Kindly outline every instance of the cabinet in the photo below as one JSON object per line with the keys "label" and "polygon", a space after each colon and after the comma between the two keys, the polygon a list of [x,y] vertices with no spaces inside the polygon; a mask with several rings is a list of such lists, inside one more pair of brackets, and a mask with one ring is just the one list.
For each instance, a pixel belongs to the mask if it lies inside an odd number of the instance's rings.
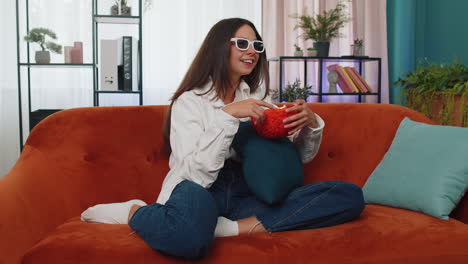
{"label": "cabinet", "polygon": [[[129,0],[127,5],[131,7],[131,15],[110,15],[114,0],[86,0],[74,1],[52,0],[45,1],[37,0],[16,0],[16,23],[19,123],[19,136],[21,149],[31,129],[44,118],[53,113],[67,108],[112,105],[143,105],[142,68],[142,0]],[[130,36],[136,40],[137,52],[131,54],[138,57],[137,62],[131,65],[137,69],[132,76],[138,80],[131,90],[102,90],[100,81],[101,65],[101,39],[118,39],[124,36]],[[50,63],[37,63],[35,59],[35,52],[41,49],[38,44],[26,42],[24,38],[31,29],[40,27],[47,28],[56,33],[58,39],[45,38],[62,46],[62,54],[51,53]],[[75,42],[82,43],[81,55],[83,59],[70,62],[70,57],[65,58],[65,46],[73,46]],[[112,101],[118,102],[112,104],[106,103]]]}
{"label": "cabinet", "polygon": [[[381,58],[365,57],[353,57],[349,56],[341,57],[304,57],[282,56],[269,59],[270,73],[272,69],[277,71],[277,80],[279,92],[279,101],[282,102],[282,93],[287,84],[295,80],[286,80],[286,71],[288,76],[294,76],[293,78],[300,79],[304,87],[312,86],[312,94],[309,98],[317,102],[329,102],[340,101],[336,98],[343,96],[347,96],[351,97],[357,102],[363,102],[365,97],[373,97],[377,103],[381,103]],[[329,92],[327,76],[328,72],[327,67],[332,64],[336,64],[346,66],[354,67],[358,72],[371,86],[373,92],[363,93],[343,93],[339,87],[336,92]],[[368,70],[372,70],[373,74],[366,74]],[[372,69],[368,68],[366,72],[366,67],[373,67]]]}

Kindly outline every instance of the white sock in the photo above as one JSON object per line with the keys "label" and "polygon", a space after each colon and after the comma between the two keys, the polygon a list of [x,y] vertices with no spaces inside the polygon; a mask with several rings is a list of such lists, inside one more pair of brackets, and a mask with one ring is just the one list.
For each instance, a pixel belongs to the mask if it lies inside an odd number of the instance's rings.
{"label": "white sock", "polygon": [[100,204],[90,207],[81,214],[81,220],[83,221],[100,223],[113,224],[128,224],[128,220],[129,212],[132,206],[136,204],[141,206],[145,206],[147,205],[144,201],[136,199],[121,203]]}
{"label": "white sock", "polygon": [[215,229],[215,233],[214,236],[217,237],[237,236],[239,233],[238,225],[237,221],[233,221],[221,216],[218,219],[217,225]]}

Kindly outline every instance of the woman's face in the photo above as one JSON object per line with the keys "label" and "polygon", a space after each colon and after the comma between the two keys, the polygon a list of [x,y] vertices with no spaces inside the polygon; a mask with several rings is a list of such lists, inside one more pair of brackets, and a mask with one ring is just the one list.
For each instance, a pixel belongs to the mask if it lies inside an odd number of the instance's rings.
{"label": "woman's face", "polygon": [[[257,63],[259,58],[259,54],[254,50],[253,45],[249,45],[248,49],[244,51],[238,49],[235,43],[231,42],[230,51],[230,56],[229,58],[230,62],[229,73],[231,79],[239,79],[243,76],[251,73],[255,67]],[[257,40],[256,35],[253,29],[248,25],[243,25],[234,34],[233,38],[244,38],[250,40]]]}

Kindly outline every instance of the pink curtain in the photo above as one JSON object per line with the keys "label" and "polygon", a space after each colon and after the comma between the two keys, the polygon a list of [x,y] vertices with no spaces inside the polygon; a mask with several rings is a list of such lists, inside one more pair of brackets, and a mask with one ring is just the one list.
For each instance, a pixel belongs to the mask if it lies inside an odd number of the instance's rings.
{"label": "pink curtain", "polygon": [[[351,45],[356,38],[363,39],[364,47],[364,55],[382,58],[382,76],[381,89],[382,103],[388,103],[388,77],[387,54],[386,23],[386,0],[352,0],[344,1],[352,20],[341,29],[343,37],[332,39],[329,56],[351,55]],[[314,44],[311,40],[306,41],[298,36],[303,32],[299,29],[293,30],[297,19],[290,18],[290,14],[305,14],[313,15],[335,7],[340,0],[263,0],[263,8],[262,35],[266,45],[268,58],[283,56],[293,56],[294,50],[294,44],[298,44],[306,53],[307,48]],[[303,63],[288,63],[284,70],[284,77],[285,83],[292,83],[298,78],[303,82],[304,70]],[[378,80],[377,63],[371,62],[365,64],[364,74],[371,87],[377,87]],[[272,89],[278,89],[278,62],[270,62],[271,85]],[[334,102],[351,102],[356,101],[357,96],[329,96],[323,101]],[[316,77],[314,64],[309,64],[307,70],[308,79]],[[312,89],[316,92],[318,84],[316,80],[308,80],[308,85],[312,84]],[[377,102],[376,96],[365,96],[365,102]]]}

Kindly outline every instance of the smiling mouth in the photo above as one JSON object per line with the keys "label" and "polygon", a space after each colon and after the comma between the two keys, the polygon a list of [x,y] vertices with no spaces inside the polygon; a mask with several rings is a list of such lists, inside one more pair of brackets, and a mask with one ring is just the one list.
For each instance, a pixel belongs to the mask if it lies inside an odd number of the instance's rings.
{"label": "smiling mouth", "polygon": [[249,64],[253,64],[254,61],[252,60],[241,60],[241,62]]}

